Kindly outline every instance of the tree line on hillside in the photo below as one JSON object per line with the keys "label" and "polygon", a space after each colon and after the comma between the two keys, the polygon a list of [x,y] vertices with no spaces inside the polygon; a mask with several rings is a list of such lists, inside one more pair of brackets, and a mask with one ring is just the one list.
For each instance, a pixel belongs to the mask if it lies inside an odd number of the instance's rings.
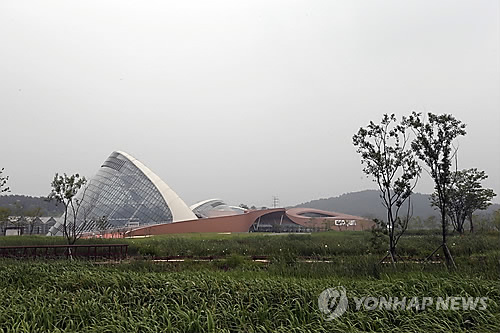
{"label": "tree line on hillside", "polygon": [[[32,234],[36,226],[42,222],[41,217],[59,217],[62,213],[61,207],[54,202],[49,201],[48,198],[19,195],[0,195],[0,227],[1,233],[2,235],[7,227],[15,227],[21,229],[26,230],[28,234]],[[0,194],[9,192],[10,190],[8,186],[7,187],[8,176],[4,175],[4,171],[3,167],[0,171]],[[45,228],[46,224],[42,223]],[[51,221],[54,222],[53,218]]]}
{"label": "tree line on hillside", "polygon": [[6,209],[10,211],[10,215],[21,216],[30,216],[29,213],[35,211],[39,211],[40,216],[54,217],[58,217],[62,215],[64,211],[62,205],[57,205],[54,201],[50,201],[43,197],[36,197],[21,195],[2,195],[0,198],[0,208]]}
{"label": "tree line on hillside", "polygon": [[[344,213],[364,217],[370,219],[384,220],[386,214],[386,210],[379,199],[380,191],[376,190],[365,190],[361,191],[342,194],[338,197],[324,198],[302,203],[293,207],[304,207]],[[412,217],[409,222],[408,229],[434,229],[440,226],[438,219],[439,213],[432,205],[431,200],[431,195],[418,193],[413,193],[411,201]],[[473,220],[481,224],[481,231],[488,227],[491,229],[495,228],[493,222],[495,212],[500,209],[500,204],[492,204],[485,209],[476,211],[473,215]],[[401,208],[405,210],[409,207],[406,201]],[[464,228],[469,229],[468,221],[465,221]]]}

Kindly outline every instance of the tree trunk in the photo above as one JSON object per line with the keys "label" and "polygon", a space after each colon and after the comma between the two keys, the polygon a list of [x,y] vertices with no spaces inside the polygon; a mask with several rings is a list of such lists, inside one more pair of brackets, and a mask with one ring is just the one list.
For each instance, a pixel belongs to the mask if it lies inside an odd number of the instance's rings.
{"label": "tree trunk", "polygon": [[[392,210],[388,208],[388,214],[387,216],[388,220],[388,224],[390,228],[389,233],[389,254],[391,258],[391,262],[393,265],[397,261],[396,256],[396,251],[394,239],[395,225],[392,214]],[[389,205],[391,204],[389,199]]]}
{"label": "tree trunk", "polygon": [[390,248],[389,252],[390,250],[390,255],[392,264],[395,264],[397,260],[396,255],[396,248],[392,245],[394,244],[391,244]]}
{"label": "tree trunk", "polygon": [[444,213],[444,208],[442,211],[441,221],[442,225],[442,245],[445,258],[447,267],[451,267],[452,262],[454,266],[454,262],[450,252],[447,246],[447,231],[446,216]]}
{"label": "tree trunk", "polygon": [[473,217],[472,214],[469,214],[468,219],[469,217],[470,227],[470,233],[473,233],[474,231],[473,221]]}

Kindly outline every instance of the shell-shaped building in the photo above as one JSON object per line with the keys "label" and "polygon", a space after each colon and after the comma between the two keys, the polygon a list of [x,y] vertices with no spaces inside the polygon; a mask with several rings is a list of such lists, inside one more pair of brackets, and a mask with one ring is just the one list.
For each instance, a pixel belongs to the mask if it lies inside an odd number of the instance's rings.
{"label": "shell-shaped building", "polygon": [[[136,227],[197,219],[197,217],[181,198],[161,179],[141,162],[125,152],[115,151],[108,157],[94,177],[89,180],[87,186],[81,189],[77,195],[76,199],[82,202],[77,218],[77,227],[83,232],[90,232],[94,231]],[[58,235],[62,233],[62,219],[50,229],[49,234]],[[72,221],[74,217],[70,214],[68,221]],[[104,220],[106,225],[101,224]]]}
{"label": "shell-shaped building", "polygon": [[[98,171],[78,193],[75,200],[81,203],[76,220],[76,228],[78,232],[91,237],[98,233],[102,237],[140,236],[171,233],[204,232],[306,232],[332,230],[368,230],[374,225],[373,221],[361,217],[306,208],[246,210],[239,207],[230,206],[220,199],[204,200],[189,207],[165,182],[142,163],[127,153],[120,151],[115,151],[107,158]],[[63,231],[63,218],[59,218],[57,223],[50,229],[48,235],[61,235]],[[70,210],[67,221],[69,227],[75,219]]]}

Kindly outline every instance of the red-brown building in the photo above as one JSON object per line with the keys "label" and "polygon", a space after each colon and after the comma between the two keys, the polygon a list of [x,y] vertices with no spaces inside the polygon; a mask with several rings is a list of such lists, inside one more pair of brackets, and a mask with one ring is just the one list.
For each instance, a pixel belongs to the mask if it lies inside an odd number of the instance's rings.
{"label": "red-brown building", "polygon": [[202,218],[194,220],[146,226],[132,230],[126,233],[126,236],[141,236],[165,234],[180,233],[203,233],[207,232],[222,233],[228,232],[232,233],[239,232],[309,232],[333,230],[338,231],[344,231],[349,230],[356,231],[369,230],[374,226],[374,222],[361,217],[313,209],[303,208],[293,208],[289,209],[281,208],[273,208],[275,209],[253,210],[249,210],[242,214]]}

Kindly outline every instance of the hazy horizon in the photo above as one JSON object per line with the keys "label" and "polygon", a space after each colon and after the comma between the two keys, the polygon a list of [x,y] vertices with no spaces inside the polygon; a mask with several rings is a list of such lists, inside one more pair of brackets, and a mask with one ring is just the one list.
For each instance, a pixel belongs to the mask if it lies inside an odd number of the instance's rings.
{"label": "hazy horizon", "polygon": [[[459,169],[476,167],[490,175],[483,185],[497,192],[494,202],[500,202],[500,60],[499,42],[500,12],[498,1],[300,1],[147,1],[103,1],[70,2],[59,0],[45,2],[8,0],[0,2],[0,110],[0,166],[10,178],[11,194],[46,196],[55,173],[79,173],[91,178],[112,151],[123,150],[141,161],[163,179],[188,204],[215,197],[232,204],[272,206],[272,196],[278,196],[283,206],[374,188],[375,184],[363,174],[359,156],[351,140],[353,134],[371,120],[379,122],[383,113],[395,113],[400,117],[413,111],[450,113],[467,124],[467,135],[459,139]],[[433,183],[425,172],[416,192],[432,193]]]}

